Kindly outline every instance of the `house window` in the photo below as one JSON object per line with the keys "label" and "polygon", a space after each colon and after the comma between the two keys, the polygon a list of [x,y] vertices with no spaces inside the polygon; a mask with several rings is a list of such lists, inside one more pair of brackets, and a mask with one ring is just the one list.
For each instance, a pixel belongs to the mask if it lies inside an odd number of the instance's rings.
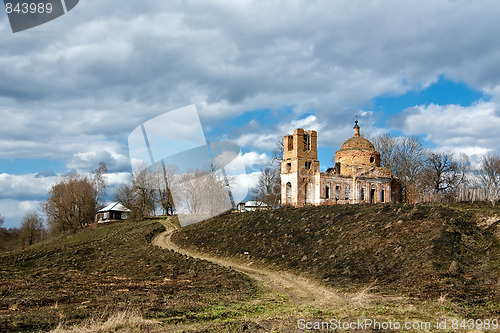
{"label": "house window", "polygon": [[311,163],[313,162],[309,161],[306,161],[305,164],[305,168],[306,170],[310,170],[311,168]]}
{"label": "house window", "polygon": [[336,185],[335,188],[335,196],[336,200],[339,200],[340,196],[340,185]]}
{"label": "house window", "polygon": [[310,148],[311,141],[310,143],[310,134],[305,134],[304,136],[305,144],[305,148],[306,150],[310,150],[311,146]]}
{"label": "house window", "polygon": [[360,193],[360,200],[363,201],[365,200],[365,189],[366,188],[362,187]]}
{"label": "house window", "polygon": [[287,173],[290,172],[291,168],[291,163],[287,163],[287,172],[286,170]]}
{"label": "house window", "polygon": [[350,187],[351,186],[347,185],[345,187],[345,199],[348,200],[350,195]]}
{"label": "house window", "polygon": [[326,185],[326,187],[325,191],[326,195],[325,194],[326,199],[329,199],[330,197],[330,189],[329,185]]}
{"label": "house window", "polygon": [[381,190],[381,202],[385,202],[385,190]]}

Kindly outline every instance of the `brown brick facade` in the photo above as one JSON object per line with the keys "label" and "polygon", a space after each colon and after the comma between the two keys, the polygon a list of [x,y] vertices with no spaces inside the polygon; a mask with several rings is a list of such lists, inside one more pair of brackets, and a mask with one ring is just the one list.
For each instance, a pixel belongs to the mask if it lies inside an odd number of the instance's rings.
{"label": "brown brick facade", "polygon": [[356,120],[354,136],[344,142],[340,150],[335,153],[335,167],[329,169],[325,172],[320,172],[320,164],[317,158],[317,131],[305,131],[300,128],[295,130],[293,135],[284,136],[284,147],[283,160],[281,166],[281,190],[282,204],[299,207],[304,205],[372,203],[385,203],[399,200],[399,186],[397,181],[391,177],[391,172],[386,168],[380,166],[380,154],[370,141],[360,136],[359,127]]}

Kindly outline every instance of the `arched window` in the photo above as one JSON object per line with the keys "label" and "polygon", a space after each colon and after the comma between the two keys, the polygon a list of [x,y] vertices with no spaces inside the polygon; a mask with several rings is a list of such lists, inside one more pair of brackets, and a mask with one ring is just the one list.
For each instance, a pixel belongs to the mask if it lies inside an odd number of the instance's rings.
{"label": "arched window", "polygon": [[305,134],[304,136],[305,150],[309,151],[310,149],[311,151],[311,139],[310,134]]}
{"label": "arched window", "polygon": [[305,189],[305,204],[312,204],[313,202],[313,194],[312,183],[310,182],[306,182],[308,183],[304,184],[305,186],[304,191]]}
{"label": "arched window", "polygon": [[286,185],[286,203],[291,203],[292,199],[292,186],[290,182],[289,181]]}

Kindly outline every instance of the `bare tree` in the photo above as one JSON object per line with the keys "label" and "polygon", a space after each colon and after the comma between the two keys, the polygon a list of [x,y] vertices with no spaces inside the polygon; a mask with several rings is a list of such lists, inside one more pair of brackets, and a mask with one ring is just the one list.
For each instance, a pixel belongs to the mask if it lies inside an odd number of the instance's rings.
{"label": "bare tree", "polygon": [[157,194],[156,198],[158,203],[162,208],[164,214],[169,215],[173,215],[175,206],[174,201],[172,194],[172,190],[176,187],[176,183],[178,180],[177,173],[178,175],[178,168],[174,165],[170,165],[166,166],[162,163],[158,163],[155,167],[152,173],[153,181]]}
{"label": "bare tree", "polygon": [[375,137],[371,139],[371,140],[375,147],[380,153],[380,158],[381,166],[385,167],[394,172],[396,171],[395,159],[397,152],[398,142],[398,138],[393,137],[387,133]]}
{"label": "bare tree", "polygon": [[181,181],[182,186],[175,191],[174,194],[177,198],[177,202],[182,202],[187,210],[190,214],[196,214],[200,213],[202,208],[201,205],[203,194],[200,190],[200,180],[197,178],[201,177],[201,170],[192,170],[183,174]]}
{"label": "bare tree", "polygon": [[133,211],[133,216],[141,220],[148,216],[155,214],[156,206],[155,187],[153,175],[153,170],[145,165],[137,168],[132,175],[132,187],[136,200],[132,207],[127,207]]}
{"label": "bare tree", "polygon": [[52,186],[49,192],[49,197],[42,207],[48,218],[48,223],[52,232],[62,232],[75,230],[93,222],[98,205],[97,199],[98,195],[98,191],[93,180],[85,176],[71,175],[66,177],[60,182]]}
{"label": "bare tree", "polygon": [[385,134],[372,139],[376,149],[380,151],[381,155],[381,165],[387,167],[391,171],[393,176],[400,181],[403,199],[407,202],[413,203],[417,201],[421,190],[421,178],[424,167],[427,154],[427,149],[419,138],[415,136],[409,137],[393,137],[388,134]]}
{"label": "bare tree", "polygon": [[0,215],[0,227],[2,227],[2,224],[3,226],[5,220],[3,215],[1,213]]}
{"label": "bare tree", "polygon": [[156,168],[143,164],[135,168],[131,175],[131,184],[123,184],[119,186],[115,192],[115,199],[131,210],[130,218],[134,219],[142,220],[146,217],[156,214],[156,207],[159,200],[157,190]]}
{"label": "bare tree", "polygon": [[38,242],[43,239],[46,231],[44,227],[43,220],[36,212],[30,212],[25,214],[22,220],[21,225],[19,232],[19,240],[21,244],[25,247],[30,246]]}
{"label": "bare tree", "polygon": [[283,135],[277,140],[273,151],[273,155],[270,166],[261,170],[256,188],[253,189],[253,198],[258,201],[265,202],[270,207],[276,207],[280,205],[281,199],[281,163],[283,159],[284,144]]}
{"label": "bare tree", "polygon": [[233,208],[233,204],[229,196],[230,192],[230,186],[231,180],[223,172],[223,170],[213,163],[208,163],[202,172],[201,183],[202,192],[204,195],[202,202],[202,210],[212,216],[214,216]]}
{"label": "bare tree", "polygon": [[191,170],[183,175],[180,181],[173,192],[176,202],[182,206],[181,209],[185,210],[188,214],[195,215],[201,218],[206,218],[218,215],[232,208],[233,206],[229,193],[232,180],[223,174],[222,170],[212,163],[205,166],[203,170],[197,169]]}
{"label": "bare tree", "polygon": [[161,162],[152,166],[144,165],[136,167],[131,175],[131,184],[123,184],[118,187],[114,194],[115,199],[131,210],[130,217],[141,220],[148,216],[155,215],[158,209],[162,209],[164,214],[171,215],[174,213],[174,202],[172,193],[173,189],[178,181],[177,170],[175,166],[164,166]]}
{"label": "bare tree", "polygon": [[500,158],[498,155],[489,153],[482,158],[480,167],[477,174],[478,179],[481,186],[485,188],[487,193],[488,199],[494,207],[496,201],[500,200]]}
{"label": "bare tree", "polygon": [[100,208],[104,207],[104,198],[106,194],[107,182],[105,175],[106,174],[108,170],[106,165],[104,162],[100,162],[98,168],[92,172],[94,183],[95,181],[95,187],[97,190],[97,197],[96,199],[98,203],[98,207]]}
{"label": "bare tree", "polygon": [[272,163],[278,162],[279,165],[283,159],[284,147],[284,135],[282,135],[277,138],[275,145],[273,149],[273,154]]}
{"label": "bare tree", "polygon": [[395,156],[396,177],[400,180],[402,186],[403,194],[405,201],[412,203],[417,201],[420,189],[419,178],[424,167],[427,150],[419,138],[415,136],[410,137],[405,137],[399,138]]}
{"label": "bare tree", "polygon": [[458,186],[464,183],[468,169],[469,164],[468,157],[462,154],[460,158],[456,158],[453,154],[447,153],[436,153],[432,152],[427,155],[425,166],[423,173],[423,183],[435,193],[443,193],[445,192],[450,193],[456,190]]}
{"label": "bare tree", "polygon": [[116,201],[120,202],[122,204],[126,207],[132,210],[132,211],[130,215],[132,219],[134,216],[134,212],[132,209],[135,207],[137,201],[137,197],[135,192],[130,184],[122,184],[117,187],[117,188],[114,196]]}
{"label": "bare tree", "polygon": [[254,199],[258,201],[265,202],[268,207],[275,207],[279,206],[280,201],[281,197],[280,169],[270,167],[262,170],[259,176],[257,187],[253,191],[253,195]]}

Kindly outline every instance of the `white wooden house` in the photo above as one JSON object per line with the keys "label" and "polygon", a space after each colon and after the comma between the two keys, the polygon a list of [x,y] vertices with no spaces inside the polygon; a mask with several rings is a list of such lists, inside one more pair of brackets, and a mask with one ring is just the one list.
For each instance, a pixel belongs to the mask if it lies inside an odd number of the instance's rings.
{"label": "white wooden house", "polygon": [[239,212],[252,211],[264,210],[268,209],[268,205],[264,202],[260,201],[249,201],[247,202],[242,202],[238,204],[237,208]]}
{"label": "white wooden house", "polygon": [[112,221],[127,220],[128,215],[131,211],[120,203],[114,202],[107,206],[97,212],[95,220],[99,223],[102,223]]}

